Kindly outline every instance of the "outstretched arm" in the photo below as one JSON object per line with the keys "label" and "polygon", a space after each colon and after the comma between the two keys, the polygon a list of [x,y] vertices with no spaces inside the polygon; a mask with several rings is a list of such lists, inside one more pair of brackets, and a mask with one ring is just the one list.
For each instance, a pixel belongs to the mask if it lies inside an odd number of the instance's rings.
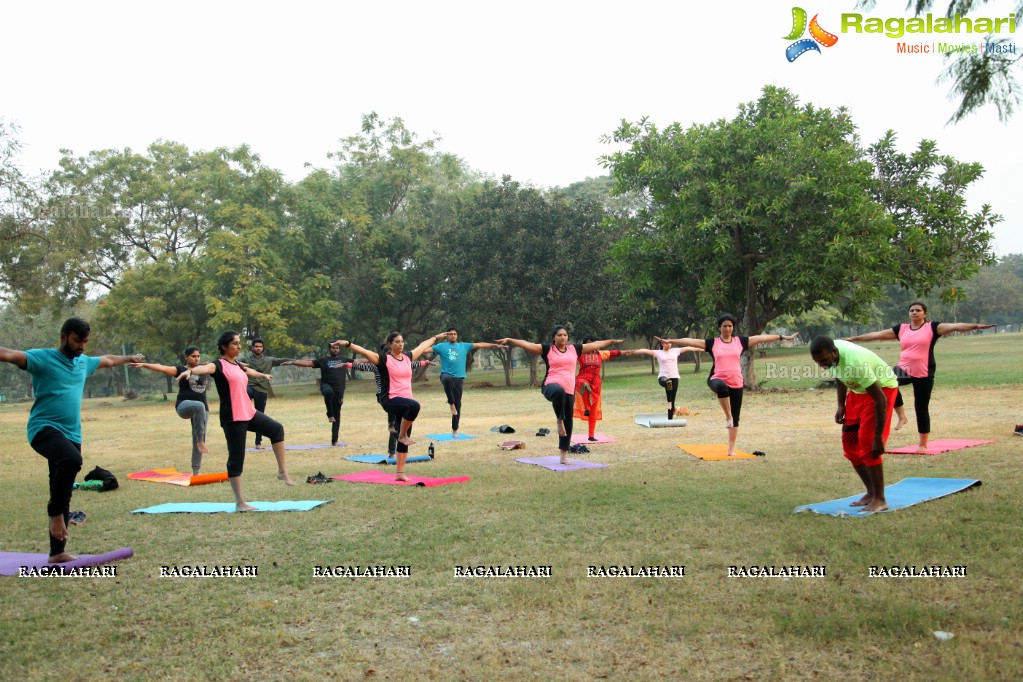
{"label": "outstretched arm", "polygon": [[379,354],[373,351],[371,351],[352,342],[347,340],[340,340],[333,342],[341,344],[344,347],[349,348],[354,352],[366,358],[371,363],[375,365],[379,362]]}
{"label": "outstretched arm", "polygon": [[655,352],[650,349],[636,349],[632,350],[621,351],[623,355],[634,355],[634,354],[650,356],[655,356]]}
{"label": "outstretched arm", "polygon": [[15,365],[21,369],[25,369],[27,365],[27,356],[23,351],[13,350],[1,347],[0,348],[0,361],[9,363]]}
{"label": "outstretched arm", "polygon": [[294,366],[307,367],[309,368],[314,367],[312,360],[289,360],[281,363],[282,366]]}
{"label": "outstretched arm", "polygon": [[526,351],[531,353],[538,354],[542,352],[542,348],[541,344],[533,343],[519,339],[507,338],[497,339],[496,344],[500,346],[513,346],[521,348]]}
{"label": "outstretched arm", "polygon": [[498,343],[482,342],[472,343],[472,349],[479,349],[484,348],[489,349],[496,348],[500,348],[505,347]]}
{"label": "outstretched arm", "polygon": [[434,344],[439,340],[447,337],[447,332],[435,335],[426,339],[411,351],[410,356],[411,360],[414,361],[418,359],[423,353],[431,349]]}
{"label": "outstretched arm", "polygon": [[706,341],[702,339],[683,338],[675,339],[666,339],[654,336],[654,339],[660,343],[661,342],[668,343],[673,346],[689,346],[701,351],[706,351]]}
{"label": "outstretched arm", "polygon": [[845,341],[854,342],[863,342],[883,340],[895,340],[897,337],[894,331],[890,328],[878,331],[844,338]]}
{"label": "outstretched arm", "polygon": [[757,335],[749,338],[749,346],[752,347],[761,343],[795,339],[799,335],[798,332],[796,334],[788,335],[775,334],[765,335]]}
{"label": "outstretched arm", "polygon": [[163,365],[154,363],[136,362],[130,362],[127,366],[134,368],[141,368],[156,372],[165,374],[169,376],[177,376],[177,371],[176,367]]}
{"label": "outstretched arm", "polygon": [[144,356],[140,354],[134,355],[104,355],[100,357],[99,368],[118,366],[134,362],[135,363],[142,363],[144,360]]}
{"label": "outstretched arm", "polygon": [[973,331],[981,329],[988,329],[997,326],[992,324],[958,323],[939,323],[937,327],[937,333],[939,336],[955,332]]}
{"label": "outstretched arm", "polygon": [[582,345],[582,350],[584,353],[602,350],[607,347],[616,344],[625,342],[621,339],[607,339],[605,340],[596,341],[588,343]]}

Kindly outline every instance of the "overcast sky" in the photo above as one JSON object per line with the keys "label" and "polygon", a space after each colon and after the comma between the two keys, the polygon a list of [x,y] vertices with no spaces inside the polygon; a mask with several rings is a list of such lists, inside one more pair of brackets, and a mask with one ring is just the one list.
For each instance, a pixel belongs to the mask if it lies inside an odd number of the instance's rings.
{"label": "overcast sky", "polygon": [[[597,159],[612,149],[599,141],[622,121],[647,117],[659,126],[708,122],[735,114],[738,103],[756,99],[765,83],[788,88],[818,106],[848,108],[866,144],[893,128],[903,150],[910,151],[922,138],[935,139],[941,151],[985,166],[986,176],[969,191],[970,206],[988,203],[1006,219],[995,230],[995,254],[1023,253],[1023,197],[1018,183],[1023,112],[1004,126],[991,107],[954,126],[945,125],[955,108],[945,85],[934,83],[945,62],[938,54],[897,54],[896,41],[881,35],[841,33],[841,14],[855,11],[855,0],[744,0],[727,3],[695,3],[676,0],[475,2],[433,0],[386,2],[184,2],[6,2],[0,46],[4,74],[0,91],[0,116],[21,126],[21,169],[29,174],[55,169],[63,147],[79,155],[105,148],[143,150],[158,138],[183,143],[193,150],[247,144],[268,164],[296,181],[308,172],[307,164],[324,167],[341,138],[358,133],[361,114],[375,111],[385,118],[400,117],[423,139],[438,134],[443,150],[458,155],[476,170],[545,186],[559,186],[606,173]],[[801,6],[839,39],[836,45],[786,61],[793,6]],[[880,0],[867,17],[907,17],[904,0]],[[994,0],[976,16],[1007,17],[1013,2]],[[910,42],[934,43],[944,35],[907,36]],[[979,43],[980,36],[962,35],[948,41]],[[942,13],[948,0],[936,0]]]}

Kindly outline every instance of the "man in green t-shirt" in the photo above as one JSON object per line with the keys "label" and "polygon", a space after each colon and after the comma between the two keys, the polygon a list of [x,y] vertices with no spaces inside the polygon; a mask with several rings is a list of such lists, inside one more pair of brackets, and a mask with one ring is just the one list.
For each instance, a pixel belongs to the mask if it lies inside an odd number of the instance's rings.
{"label": "man in green t-shirt", "polygon": [[844,455],[851,463],[866,487],[866,495],[851,504],[869,512],[884,511],[888,509],[884,494],[882,457],[889,432],[898,383],[893,371],[880,357],[865,348],[849,342],[818,335],[810,344],[810,352],[815,363],[822,368],[831,370],[836,380],[837,400],[836,422],[842,424],[842,439]]}

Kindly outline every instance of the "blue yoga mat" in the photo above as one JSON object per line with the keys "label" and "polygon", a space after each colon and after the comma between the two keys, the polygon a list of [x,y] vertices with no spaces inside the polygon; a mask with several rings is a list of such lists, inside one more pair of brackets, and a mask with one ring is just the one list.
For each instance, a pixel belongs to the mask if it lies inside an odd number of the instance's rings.
{"label": "blue yoga mat", "polygon": [[[134,510],[132,514],[191,513],[235,513],[235,503],[227,503],[199,502],[197,503],[167,503],[150,507]],[[258,501],[248,503],[257,508],[256,512],[293,511],[307,511],[333,500],[300,500],[298,501],[280,501],[276,502]]]}
{"label": "blue yoga mat", "polygon": [[[345,457],[346,460],[354,461],[363,463],[380,464],[389,464],[394,465],[398,463],[396,457],[379,454],[364,454],[362,455],[354,455]],[[406,462],[410,463],[417,462],[426,462],[431,461],[431,457],[424,455],[415,455],[406,457]]]}
{"label": "blue yoga mat", "polygon": [[[889,507],[888,511],[893,511],[956,493],[981,484],[981,480],[973,479],[930,478],[911,478],[902,480],[885,488],[885,497]],[[846,498],[796,507],[795,512],[812,511],[821,514],[843,517],[869,517],[873,512],[862,512],[860,507],[851,507],[850,503],[862,497],[863,492]]]}
{"label": "blue yoga mat", "polygon": [[434,434],[427,434],[427,437],[439,442],[457,442],[473,440],[474,436],[464,434],[460,434],[457,438],[453,437],[451,433],[438,433]]}

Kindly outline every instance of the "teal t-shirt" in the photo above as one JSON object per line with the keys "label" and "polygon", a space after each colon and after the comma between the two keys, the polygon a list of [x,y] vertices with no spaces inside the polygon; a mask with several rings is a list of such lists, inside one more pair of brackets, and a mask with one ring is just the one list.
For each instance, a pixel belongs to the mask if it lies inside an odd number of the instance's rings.
{"label": "teal t-shirt", "polygon": [[81,444],[81,406],[86,379],[97,370],[101,358],[82,355],[71,359],[56,349],[33,349],[25,352],[27,360],[25,369],[31,374],[35,398],[29,417],[27,430],[29,443],[45,426],[53,427],[74,443]]}
{"label": "teal t-shirt", "polygon": [[468,354],[472,349],[473,344],[466,342],[458,342],[453,344],[448,342],[435,344],[433,349],[440,359],[441,367],[440,371],[456,378],[466,378],[466,359]]}
{"label": "teal t-shirt", "polygon": [[839,361],[837,365],[831,368],[833,375],[854,393],[863,394],[867,392],[867,388],[876,382],[883,388],[897,388],[898,384],[897,379],[891,368],[878,355],[867,349],[850,342],[836,340],[835,345],[839,352]]}

